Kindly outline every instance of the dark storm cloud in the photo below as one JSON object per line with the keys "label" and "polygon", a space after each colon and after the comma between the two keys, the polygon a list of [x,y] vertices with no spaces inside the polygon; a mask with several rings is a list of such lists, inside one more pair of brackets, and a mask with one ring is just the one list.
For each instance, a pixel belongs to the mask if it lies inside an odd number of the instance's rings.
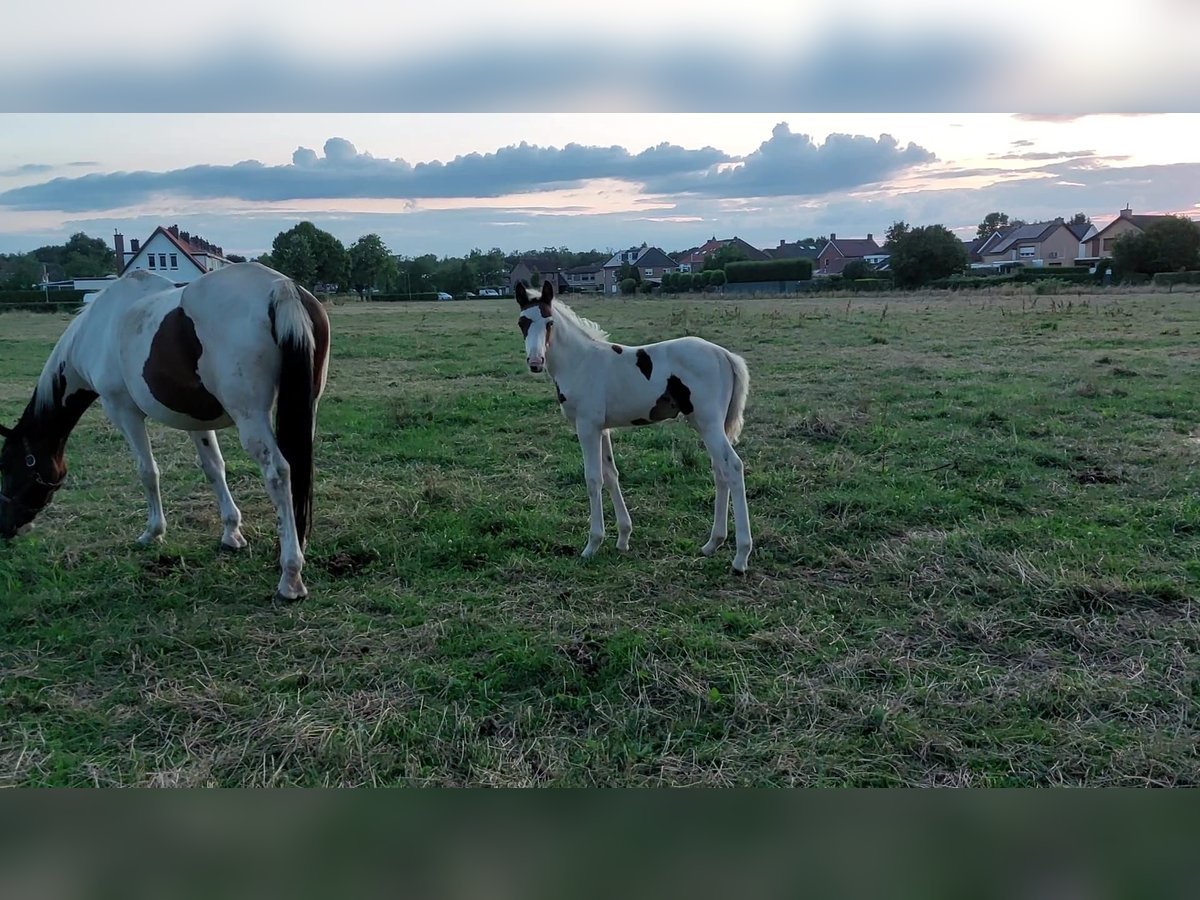
{"label": "dark storm cloud", "polygon": [[269,166],[251,159],[232,165],[200,165],[160,172],[147,171],[95,173],[73,178],[64,177],[0,192],[0,205],[19,209],[100,210],[135,205],[164,194],[190,198],[221,198],[253,202],[317,199],[390,199],[496,197],[525,191],[573,185],[592,179],[609,178],[638,181],[703,171],[730,158],[715,148],[688,149],[664,143],[634,154],[620,146],[598,147],[571,143],[559,148],[534,146],[523,142],[491,153],[462,155],[448,162],[435,161],[412,164],[404,160],[377,158],[357,150],[351,142],[335,136],[325,143],[323,155],[303,146],[294,152],[291,164]]}
{"label": "dark storm cloud", "polygon": [[651,179],[646,182],[647,189],[660,193],[685,193],[716,197],[814,196],[841,189],[852,188],[879,182],[905,169],[937,159],[932,152],[913,143],[903,147],[890,135],[885,134],[876,139],[860,135],[831,134],[818,146],[809,135],[793,133],[786,123],[775,126],[771,137],[735,167]]}

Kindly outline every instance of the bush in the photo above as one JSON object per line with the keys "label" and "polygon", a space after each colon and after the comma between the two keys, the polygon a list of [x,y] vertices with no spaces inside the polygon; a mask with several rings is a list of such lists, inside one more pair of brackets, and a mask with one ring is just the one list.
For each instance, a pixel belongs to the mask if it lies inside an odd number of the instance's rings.
{"label": "bush", "polygon": [[661,293],[672,292],[676,291],[677,277],[678,273],[670,272],[663,273],[661,284]]}
{"label": "bush", "polygon": [[726,281],[732,283],[807,280],[812,278],[813,261],[809,259],[783,259],[778,260],[731,262],[724,269]]}
{"label": "bush", "polygon": [[650,281],[646,281],[639,284],[638,290],[643,294],[651,294],[654,289],[654,285]]}
{"label": "bush", "polygon": [[373,302],[425,302],[437,300],[437,292],[418,292],[413,294],[403,293],[379,293],[367,295],[369,300]]}
{"label": "bush", "polygon": [[1038,279],[1034,285],[1034,293],[1037,295],[1051,295],[1058,294],[1062,289],[1070,287],[1073,282],[1064,279],[1050,278]]}
{"label": "bush", "polygon": [[625,295],[632,295],[637,290],[638,282],[632,277],[621,280],[620,285],[619,284],[621,293]]}
{"label": "bush", "polygon": [[874,267],[862,259],[852,259],[845,264],[841,274],[845,280],[855,281],[874,278],[875,274]]}
{"label": "bush", "polygon": [[969,290],[990,288],[1006,284],[1016,283],[1016,275],[989,276],[954,275],[931,282],[928,287],[955,290],[965,289]]}
{"label": "bush", "polygon": [[1179,284],[1200,284],[1200,271],[1182,271],[1178,272],[1161,272],[1154,275],[1152,279],[1152,283],[1159,286],[1171,286]]}
{"label": "bush", "polygon": [[720,269],[710,271],[709,276],[709,282],[711,285],[719,287],[724,285],[727,281],[725,270]]}

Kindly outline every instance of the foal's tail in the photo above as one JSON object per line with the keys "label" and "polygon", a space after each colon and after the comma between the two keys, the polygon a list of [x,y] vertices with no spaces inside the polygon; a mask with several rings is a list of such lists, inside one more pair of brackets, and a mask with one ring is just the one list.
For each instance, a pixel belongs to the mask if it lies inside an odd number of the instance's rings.
{"label": "foal's tail", "polygon": [[329,344],[329,322],[321,303],[289,279],[279,279],[274,284],[271,296],[271,314],[274,338],[281,353],[275,428],[277,445],[289,466],[294,517],[301,546],[305,544],[311,528],[314,472],[313,454],[317,403],[325,384]]}
{"label": "foal's tail", "polygon": [[733,387],[730,401],[725,418],[725,432],[731,443],[736,443],[743,429],[743,416],[750,385],[750,378],[747,365],[742,357],[729,351],[724,350],[732,369],[733,379]]}

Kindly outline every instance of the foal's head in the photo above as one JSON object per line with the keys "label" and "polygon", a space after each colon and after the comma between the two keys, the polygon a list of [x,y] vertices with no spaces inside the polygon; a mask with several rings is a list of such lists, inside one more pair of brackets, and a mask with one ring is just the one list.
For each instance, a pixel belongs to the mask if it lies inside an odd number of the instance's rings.
{"label": "foal's head", "polygon": [[0,434],[4,439],[0,452],[0,538],[10,539],[30,523],[51,500],[55,492],[62,484],[66,474],[66,463],[60,450],[47,441],[40,441],[29,435],[23,422],[12,429],[0,426]]}
{"label": "foal's head", "polygon": [[544,282],[540,296],[530,296],[524,284],[519,282],[515,289],[515,295],[521,310],[518,323],[526,342],[527,360],[531,372],[540,373],[546,365],[546,357],[551,341],[553,326],[553,313],[552,309],[553,287],[549,280]]}

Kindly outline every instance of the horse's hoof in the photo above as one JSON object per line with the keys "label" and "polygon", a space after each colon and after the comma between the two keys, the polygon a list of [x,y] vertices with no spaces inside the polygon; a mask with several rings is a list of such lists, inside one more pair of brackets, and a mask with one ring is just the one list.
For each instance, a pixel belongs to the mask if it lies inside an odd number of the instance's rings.
{"label": "horse's hoof", "polygon": [[218,552],[232,554],[237,553],[246,548],[247,544],[237,545],[233,545],[227,544],[223,541],[221,541],[218,546]]}
{"label": "horse's hoof", "polygon": [[137,544],[143,547],[149,547],[158,544],[164,543],[164,536],[161,534],[155,534],[143,533],[137,540]]}
{"label": "horse's hoof", "polygon": [[289,597],[277,590],[274,595],[273,599],[276,604],[294,604],[307,598],[307,593],[293,597]]}

